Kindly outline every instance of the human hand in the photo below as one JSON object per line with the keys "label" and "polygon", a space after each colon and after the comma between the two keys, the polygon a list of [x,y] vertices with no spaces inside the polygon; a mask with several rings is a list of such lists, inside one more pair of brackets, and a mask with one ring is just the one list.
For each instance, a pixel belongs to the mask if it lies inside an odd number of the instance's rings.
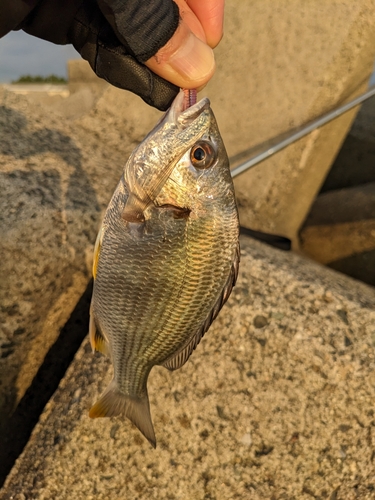
{"label": "human hand", "polygon": [[[180,22],[175,26],[176,18],[172,14],[175,6],[171,0],[153,0],[142,8],[141,0],[122,2],[115,0],[98,0],[99,6],[119,38],[125,46],[129,45],[138,60],[142,62],[156,74],[179,87],[186,88],[199,88],[205,85],[213,75],[215,68],[215,63],[212,49],[218,44],[222,36],[223,28],[224,0],[174,0],[179,8]],[[174,34],[168,39],[165,35],[168,30]],[[134,4],[133,13],[129,8],[129,2]],[[153,52],[150,58],[146,57],[147,50]],[[141,28],[134,31],[136,25]],[[164,31],[164,41],[162,35]]]}
{"label": "human hand", "polygon": [[59,44],[72,43],[83,58],[87,60],[98,76],[105,79],[113,85],[134,92],[149,104],[162,110],[167,109],[180,87],[195,88],[203,86],[212,76],[215,66],[212,48],[220,41],[222,30],[224,0],[176,0],[176,4],[171,0],[84,0],[77,5],[77,0],[66,0],[59,2],[48,0],[41,2],[36,0],[30,13],[16,28],[43,39]]}

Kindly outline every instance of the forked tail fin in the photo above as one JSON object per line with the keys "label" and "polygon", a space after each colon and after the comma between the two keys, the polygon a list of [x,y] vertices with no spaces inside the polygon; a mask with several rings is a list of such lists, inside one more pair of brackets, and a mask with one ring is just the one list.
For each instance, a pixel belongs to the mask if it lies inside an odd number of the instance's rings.
{"label": "forked tail fin", "polygon": [[119,415],[123,415],[133,422],[154,448],[156,448],[156,440],[153,426],[151,418],[149,402],[147,392],[143,397],[131,396],[126,395],[121,392],[116,383],[113,379],[100,398],[89,411],[89,418],[110,417]]}

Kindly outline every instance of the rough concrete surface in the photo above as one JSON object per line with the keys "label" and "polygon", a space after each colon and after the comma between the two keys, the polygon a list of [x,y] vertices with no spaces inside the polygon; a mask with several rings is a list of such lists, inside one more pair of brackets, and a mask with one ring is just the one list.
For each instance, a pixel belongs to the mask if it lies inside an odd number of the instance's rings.
{"label": "rough concrete surface", "polygon": [[[305,222],[306,226],[316,226],[347,222],[354,222],[362,220],[370,220],[375,218],[375,182],[367,182],[369,183],[362,184],[355,186],[323,192],[317,198]],[[359,167],[361,162],[356,162]],[[375,181],[375,174],[373,180]]]}
{"label": "rough concrete surface", "polygon": [[90,90],[92,93],[97,94],[104,90],[109,85],[104,79],[98,78],[94,71],[91,69],[90,65],[86,62],[82,65],[82,60],[79,59],[75,60],[70,60],[68,66],[68,86],[70,94],[73,94],[81,90],[84,85],[85,90]]}
{"label": "rough concrete surface", "polygon": [[[333,1],[317,0],[312,2],[259,0],[249,2],[234,0],[226,2],[225,36],[216,51],[218,71],[207,87],[207,92],[212,101],[230,156],[236,155],[314,118],[364,91],[373,69],[375,54],[375,13],[373,0],[349,1]],[[306,137],[235,180],[242,224],[247,227],[289,237],[298,248],[297,234],[325,178],[355,115],[354,110]]]}
{"label": "rough concrete surface", "polygon": [[90,420],[87,414],[89,407],[111,378],[110,364],[104,357],[92,355],[87,341],[82,346],[56,393],[46,408],[26,448],[10,474],[0,496],[1,500],[50,499],[197,499],[338,500],[373,499],[375,495],[375,424],[374,399],[375,289],[291,254],[279,251],[243,237],[239,280],[229,301],[187,364],[179,371],[171,373],[159,366],[152,371],[149,381],[150,401],[157,439],[157,449],[153,450],[132,424],[119,418]]}

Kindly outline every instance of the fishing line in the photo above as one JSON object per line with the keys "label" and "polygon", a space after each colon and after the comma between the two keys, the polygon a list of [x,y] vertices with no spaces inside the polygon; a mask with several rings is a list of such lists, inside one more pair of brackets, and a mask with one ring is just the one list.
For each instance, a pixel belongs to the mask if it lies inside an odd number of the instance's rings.
{"label": "fishing line", "polygon": [[[231,170],[232,179],[234,178],[267,159],[296,141],[322,126],[339,117],[353,108],[375,95],[375,84],[366,92],[349,102],[331,111],[324,114],[310,122],[282,135],[283,138],[280,141],[280,135],[266,142],[267,146],[262,148],[259,152]],[[261,144],[257,147],[251,148],[259,150],[262,146]]]}

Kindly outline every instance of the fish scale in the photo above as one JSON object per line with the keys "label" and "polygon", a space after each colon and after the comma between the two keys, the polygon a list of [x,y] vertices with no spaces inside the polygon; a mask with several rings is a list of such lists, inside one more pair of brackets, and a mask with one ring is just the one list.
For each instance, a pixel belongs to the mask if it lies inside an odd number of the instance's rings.
{"label": "fish scale", "polygon": [[153,365],[162,365],[172,370],[181,367],[187,360],[227,299],[236,280],[239,258],[238,236],[239,226],[237,210],[227,156],[208,99],[203,100],[187,109],[183,106],[183,94],[179,94],[164,118],[132,154],[125,167],[124,172],[107,209],[97,241],[94,262],[94,286],[91,310],[90,337],[93,348],[110,355],[114,370],[113,380],[90,412],[91,418],[122,414],[129,418],[155,447],[156,443],[147,394],[147,380]]}

